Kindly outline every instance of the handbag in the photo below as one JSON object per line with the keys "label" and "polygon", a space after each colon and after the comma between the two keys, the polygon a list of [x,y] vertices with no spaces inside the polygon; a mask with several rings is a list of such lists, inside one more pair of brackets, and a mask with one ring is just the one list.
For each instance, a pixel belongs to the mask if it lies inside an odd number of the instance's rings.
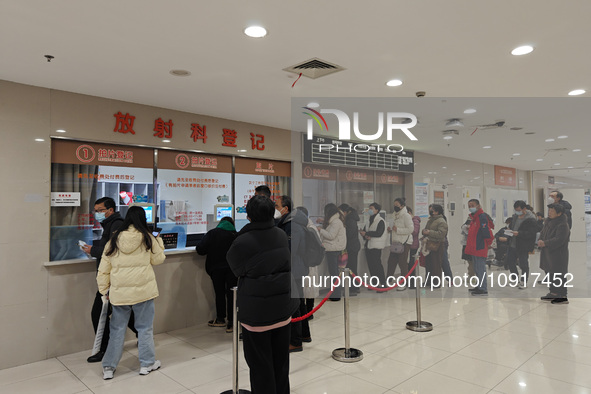
{"label": "handbag", "polygon": [[441,242],[431,241],[432,240],[427,240],[427,244],[426,246],[427,250],[432,251],[438,251],[441,245]]}
{"label": "handbag", "polygon": [[340,268],[344,268],[347,266],[348,260],[348,254],[347,250],[343,250],[340,255],[339,255],[337,260],[338,262],[338,267]]}
{"label": "handbag", "polygon": [[404,252],[404,244],[401,243],[396,241],[393,241],[390,246],[390,252],[396,254],[400,254]]}

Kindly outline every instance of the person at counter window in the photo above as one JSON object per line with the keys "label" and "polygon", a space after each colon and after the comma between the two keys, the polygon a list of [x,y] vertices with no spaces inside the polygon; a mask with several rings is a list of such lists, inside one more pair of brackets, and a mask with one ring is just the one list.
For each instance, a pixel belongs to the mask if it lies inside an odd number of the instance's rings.
{"label": "person at counter window", "polygon": [[288,238],[285,232],[275,226],[273,216],[275,208],[273,201],[263,196],[253,196],[246,205],[247,218],[250,222],[238,234],[227,254],[227,260],[233,272],[238,278],[238,317],[243,329],[243,340],[244,356],[250,370],[251,392],[259,393],[290,394],[289,374],[289,363],[290,321],[293,314],[299,307],[299,299],[292,298],[291,289],[295,284],[292,277]]}
{"label": "person at counter window", "polygon": [[[216,318],[208,322],[208,326],[213,327],[226,327],[226,332],[231,333],[233,330],[233,294],[231,289],[237,285],[237,279],[231,270],[226,259],[226,255],[236,236],[236,232],[234,221],[231,217],[223,217],[215,228],[208,231],[196,246],[196,250],[199,255],[206,255],[205,269],[207,273],[211,278],[215,294],[216,314]],[[226,324],[226,316],[228,320]]]}
{"label": "person at counter window", "polygon": [[[94,245],[87,245],[82,249],[92,257],[95,257],[97,261],[97,272],[99,268],[104,249],[107,243],[111,238],[121,227],[124,221],[119,212],[116,211],[116,203],[111,197],[102,197],[95,202],[94,209],[94,214],[95,220],[99,222],[103,229],[103,232],[100,241]],[[101,362],[108,345],[110,333],[109,324],[109,317],[112,311],[110,305],[101,343],[100,351],[87,359],[87,362],[92,363]],[[102,294],[97,290],[91,311],[91,318],[94,330],[96,335],[102,308]],[[129,328],[134,332],[137,338],[138,333],[134,326],[134,316],[132,312],[129,322]]]}
{"label": "person at counter window", "polygon": [[[371,275],[378,278],[381,287],[387,285],[381,258],[382,250],[388,245],[388,234],[386,230],[385,220],[380,215],[381,205],[375,202],[369,205],[369,211],[370,216],[369,221],[369,226],[359,232],[365,240],[365,249],[367,264]],[[382,293],[381,291],[377,293]]]}

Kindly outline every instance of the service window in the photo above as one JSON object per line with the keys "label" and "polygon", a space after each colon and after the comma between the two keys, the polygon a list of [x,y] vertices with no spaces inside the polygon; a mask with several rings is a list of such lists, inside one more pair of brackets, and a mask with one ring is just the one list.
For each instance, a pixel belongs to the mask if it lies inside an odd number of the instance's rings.
{"label": "service window", "polygon": [[384,203],[375,199],[373,183],[374,183],[374,174],[372,170],[350,169],[343,169],[345,168],[339,170],[339,180],[340,198],[337,204],[346,203],[356,209],[360,213],[369,206],[372,202]]}
{"label": "service window", "polygon": [[158,215],[159,219],[158,227],[163,229],[162,234],[176,234],[178,238],[176,248],[185,248],[187,235],[204,233],[216,226],[219,218],[216,217],[216,206],[222,206],[229,207],[231,213],[231,184],[232,162],[230,157],[207,155],[195,153],[169,150],[158,150],[158,182],[160,186]]}
{"label": "service window", "polygon": [[[381,204],[383,209],[388,213],[393,213],[393,206],[395,198],[404,197],[404,173],[388,172],[375,171],[376,181],[376,200]],[[407,204],[413,208],[410,200]]]}
{"label": "service window", "polygon": [[153,177],[153,149],[79,142],[66,140],[52,140],[50,233],[50,261],[75,259],[88,257],[78,246],[79,240],[89,244],[99,240],[102,234],[102,227],[94,218],[94,202],[101,197],[112,197],[116,204],[116,210],[124,217],[129,206],[132,202],[154,202]]}
{"label": "service window", "polygon": [[273,201],[282,195],[287,195],[291,196],[291,162],[274,161],[244,158],[236,158],[235,163],[235,217],[237,230],[241,229],[244,225],[248,223],[246,212],[246,205],[248,201],[255,193],[255,188],[261,185],[267,185],[271,190]]}
{"label": "service window", "polygon": [[329,203],[336,203],[336,186],[337,172],[335,167],[311,165],[304,163],[302,171],[303,206],[308,209],[309,217],[314,221],[324,217],[324,206]]}

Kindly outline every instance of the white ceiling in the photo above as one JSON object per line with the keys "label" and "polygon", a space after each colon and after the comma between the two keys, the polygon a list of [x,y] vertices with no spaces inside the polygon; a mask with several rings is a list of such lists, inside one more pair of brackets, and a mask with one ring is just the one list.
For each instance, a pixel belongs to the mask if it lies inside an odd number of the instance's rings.
{"label": "white ceiling", "polygon": [[[416,101],[415,92],[423,89],[432,100],[419,116],[422,123],[415,129],[419,140],[404,147],[440,155],[533,170],[551,169],[553,163],[560,162],[558,175],[589,179],[583,169],[591,159],[591,145],[588,141],[591,109],[591,53],[588,49],[591,32],[591,2],[584,0],[562,2],[518,1],[366,1],[336,0],[285,2],[280,1],[106,0],[98,2],[74,0],[0,0],[0,79],[289,129],[291,125],[291,97],[398,97]],[[302,77],[293,88],[294,76],[281,69],[315,57],[346,67],[345,71],[314,80]],[[570,90],[579,88],[588,90],[587,95],[561,100],[554,114],[553,102],[523,101],[516,106],[506,106],[507,100],[482,101],[469,99],[441,101],[445,98],[472,97],[565,97]],[[466,126],[449,144],[441,138],[446,118],[461,117]],[[261,40],[245,37],[243,28],[254,23],[266,26],[269,35]],[[505,119],[508,128],[472,133],[469,126]],[[543,140],[567,134],[570,138],[554,142],[552,148],[565,147],[569,151],[543,156],[550,145]],[[528,43],[536,48],[532,54],[518,57],[510,55],[512,49]],[[188,77],[174,77],[168,73],[173,69],[187,69],[193,74]],[[401,79],[404,85],[392,88],[385,86],[387,79]],[[478,107],[475,115],[463,115],[463,107]],[[46,62],[45,54],[56,56],[51,63]],[[515,125],[524,129],[516,132],[508,130]],[[488,144],[494,149],[481,149]]]}

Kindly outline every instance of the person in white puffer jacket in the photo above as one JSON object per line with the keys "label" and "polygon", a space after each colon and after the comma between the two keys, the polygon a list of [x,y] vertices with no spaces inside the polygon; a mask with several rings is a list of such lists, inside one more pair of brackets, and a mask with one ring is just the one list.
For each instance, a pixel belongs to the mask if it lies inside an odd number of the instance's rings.
{"label": "person in white puffer jacket", "polygon": [[[325,215],[323,225],[319,229],[320,235],[325,251],[325,259],[327,263],[330,275],[334,277],[338,276],[339,272],[338,267],[338,257],[346,247],[346,230],[338,208],[334,203],[330,203],[325,206],[324,211]],[[332,301],[339,301],[341,297],[341,287],[336,287],[330,299]]]}
{"label": "person in white puffer jacket", "polygon": [[[398,243],[403,245],[403,249],[401,253],[393,253],[391,248],[391,250],[388,261],[387,276],[389,277],[393,276],[396,270],[397,266],[400,266],[400,275],[403,276],[407,275],[408,271],[408,256],[413,239],[412,234],[414,230],[414,224],[411,216],[406,209],[405,200],[402,198],[396,198],[394,202],[394,215],[393,213],[394,222],[393,227],[388,229],[391,235],[391,244]],[[398,291],[402,291],[406,289],[401,283],[397,288]]]}
{"label": "person in white puffer jacket", "polygon": [[[375,202],[369,205],[369,211],[370,217],[369,222],[369,226],[360,232],[361,236],[366,240],[365,245],[365,249],[367,264],[371,275],[378,279],[380,288],[386,286],[386,280],[381,258],[382,250],[388,246],[388,235],[384,219],[380,215],[381,205]],[[379,292],[381,294],[385,293]]]}

